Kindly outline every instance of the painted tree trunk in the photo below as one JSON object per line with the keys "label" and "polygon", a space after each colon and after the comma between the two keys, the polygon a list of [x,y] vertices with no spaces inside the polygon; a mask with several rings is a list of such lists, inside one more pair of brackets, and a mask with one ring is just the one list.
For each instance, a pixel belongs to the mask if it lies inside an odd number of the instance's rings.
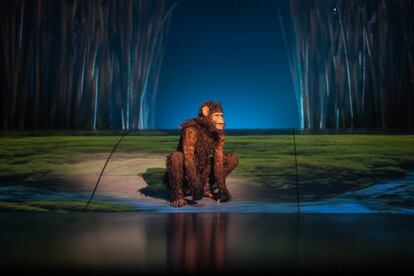
{"label": "painted tree trunk", "polygon": [[[174,5],[167,5],[165,0],[125,0],[121,1],[113,0],[96,1],[70,0],[57,1],[51,0],[1,0],[0,5],[0,65],[1,113],[0,129],[133,129],[149,127],[148,123],[138,124],[149,121],[148,117],[153,105],[163,53],[167,27]],[[144,107],[148,112],[140,112]]]}
{"label": "painted tree trunk", "polygon": [[[344,1],[308,0],[290,0],[291,24],[286,24],[279,12],[279,20],[287,49],[290,49],[289,45],[295,45],[288,53],[294,89],[296,94],[301,124],[302,128],[397,128],[401,129],[414,128],[414,19],[414,2],[402,0],[387,1],[383,0],[367,0],[363,1],[351,0]],[[291,32],[284,26],[291,26]],[[286,37],[288,33],[292,33],[292,37]]]}

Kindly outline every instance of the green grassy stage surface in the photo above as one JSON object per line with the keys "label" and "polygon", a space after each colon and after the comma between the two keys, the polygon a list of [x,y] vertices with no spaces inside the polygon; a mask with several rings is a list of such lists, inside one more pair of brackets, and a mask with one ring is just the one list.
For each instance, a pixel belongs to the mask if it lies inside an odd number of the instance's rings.
{"label": "green grassy stage surface", "polygon": [[[321,195],[336,194],[390,180],[404,178],[406,173],[414,170],[414,136],[410,135],[338,134],[320,135],[304,134],[296,136],[297,163],[299,187],[304,200],[313,195]],[[6,192],[5,187],[25,186],[38,189],[45,188],[61,191],[91,191],[91,189],[82,189],[66,179],[80,175],[98,177],[109,155],[120,136],[82,136],[58,135],[56,136],[38,136],[0,137],[0,187],[4,189],[0,194]],[[293,137],[289,135],[247,135],[243,136],[225,136],[225,151],[233,151],[239,156],[240,164],[231,175],[239,185],[262,191],[257,193],[264,198],[284,200],[292,199],[296,192],[296,173]],[[140,191],[154,197],[165,192],[162,187],[161,178],[165,165],[165,156],[175,149],[178,142],[179,136],[154,136],[126,136],[111,158],[112,169],[119,162],[119,167],[128,159],[156,160],[142,171],[137,170],[133,174],[142,176],[149,186]],[[84,201],[74,200],[63,201],[27,199],[21,202],[0,199],[0,210],[78,210]],[[97,210],[129,210],[128,207],[106,202],[102,203],[97,202],[93,207]]]}

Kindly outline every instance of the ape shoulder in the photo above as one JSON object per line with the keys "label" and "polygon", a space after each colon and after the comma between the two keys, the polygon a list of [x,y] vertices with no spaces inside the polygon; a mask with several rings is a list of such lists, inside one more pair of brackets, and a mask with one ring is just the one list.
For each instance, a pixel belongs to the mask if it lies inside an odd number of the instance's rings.
{"label": "ape shoulder", "polygon": [[[198,129],[199,125],[195,119],[191,119],[186,121],[181,125],[182,128],[181,133],[181,137],[182,141],[180,141],[180,144],[184,144],[182,145],[185,146],[194,145],[197,139],[198,133]],[[179,148],[181,148],[180,145]]]}
{"label": "ape shoulder", "polygon": [[186,121],[181,124],[181,127],[182,131],[183,131],[188,128],[193,128],[197,130],[199,128],[199,124],[196,119],[190,119]]}
{"label": "ape shoulder", "polygon": [[202,127],[200,124],[197,119],[190,119],[181,124],[182,131],[181,129],[182,136],[190,133],[195,136],[199,136],[202,131]]}

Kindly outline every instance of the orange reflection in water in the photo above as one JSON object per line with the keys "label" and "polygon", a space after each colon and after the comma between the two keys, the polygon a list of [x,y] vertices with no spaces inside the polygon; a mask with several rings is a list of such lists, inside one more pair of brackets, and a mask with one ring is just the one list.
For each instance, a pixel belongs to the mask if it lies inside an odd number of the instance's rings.
{"label": "orange reflection in water", "polygon": [[176,271],[194,272],[197,271],[223,271],[225,262],[228,218],[228,214],[173,214],[169,217],[167,246],[167,258],[170,268]]}

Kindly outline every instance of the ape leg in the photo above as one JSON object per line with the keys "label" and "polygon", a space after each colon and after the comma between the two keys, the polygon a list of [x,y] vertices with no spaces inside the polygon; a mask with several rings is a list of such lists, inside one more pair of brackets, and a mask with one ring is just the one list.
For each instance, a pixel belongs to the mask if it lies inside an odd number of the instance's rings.
{"label": "ape leg", "polygon": [[184,158],[182,152],[172,152],[167,158],[167,170],[168,184],[171,191],[171,207],[180,207],[186,204],[186,202],[184,199],[183,183],[184,177]]}
{"label": "ape leg", "polygon": [[203,197],[208,197],[213,198],[213,194],[211,191],[211,182],[214,177],[214,171],[212,170],[213,164],[213,159],[211,159],[205,166],[203,171],[201,172],[200,177],[200,182],[202,183],[203,187]]}
{"label": "ape leg", "polygon": [[203,196],[206,197],[213,198],[214,196],[212,192],[212,185],[214,182],[214,177],[213,164],[210,164],[214,161],[212,160],[211,159],[211,163],[208,164],[202,178],[204,180],[203,191]]}
{"label": "ape leg", "polygon": [[224,154],[224,165],[223,163],[224,169],[224,177],[226,178],[235,168],[239,163],[239,160],[236,154],[232,152],[229,152]]}

